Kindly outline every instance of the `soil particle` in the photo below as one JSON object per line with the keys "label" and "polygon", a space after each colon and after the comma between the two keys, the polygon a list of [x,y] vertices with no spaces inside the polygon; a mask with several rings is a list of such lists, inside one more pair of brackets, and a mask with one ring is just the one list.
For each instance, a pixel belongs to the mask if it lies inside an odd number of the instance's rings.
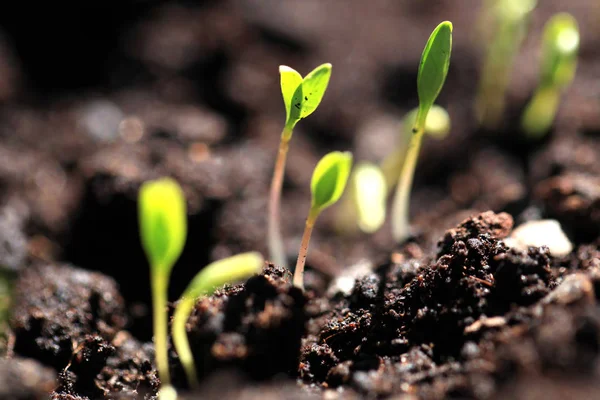
{"label": "soil particle", "polygon": [[47,399],[49,393],[53,390],[56,385],[56,373],[51,369],[43,366],[34,360],[19,358],[13,358],[9,359],[0,359],[0,399],[23,400],[38,400]]}
{"label": "soil particle", "polygon": [[38,265],[27,269],[22,273],[15,287],[14,308],[11,324],[16,336],[15,353],[35,358],[59,370],[65,367],[72,357],[79,353],[79,348],[90,340],[89,335],[94,333],[104,340],[110,341],[118,330],[122,329],[126,322],[122,299],[113,280],[100,274],[86,271],[65,265]]}
{"label": "soil particle", "polygon": [[133,338],[125,331],[120,331],[110,344],[97,336],[89,338],[77,350],[69,365],[59,373],[59,386],[54,393],[63,396],[68,396],[77,394],[86,396],[92,399],[98,398],[131,399],[149,400],[154,398],[158,390],[159,382],[156,371],[151,363],[154,357],[154,352],[151,344],[143,345]]}
{"label": "soil particle", "polygon": [[451,229],[446,232],[438,245],[440,249],[438,256],[449,253],[452,245],[458,241],[465,241],[480,234],[487,234],[491,237],[497,239],[502,239],[508,236],[513,226],[513,219],[509,214],[505,213],[496,214],[490,211],[481,214],[475,217],[469,218],[462,223],[455,229]]}

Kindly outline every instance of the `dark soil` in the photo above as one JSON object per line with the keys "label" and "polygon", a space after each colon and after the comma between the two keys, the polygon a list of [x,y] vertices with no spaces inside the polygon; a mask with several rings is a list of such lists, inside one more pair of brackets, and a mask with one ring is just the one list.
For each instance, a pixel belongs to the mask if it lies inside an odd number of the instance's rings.
{"label": "dark soil", "polygon": [[[169,290],[169,313],[191,278],[208,262],[244,251],[266,252],[266,202],[283,116],[276,66],[291,65],[303,74],[324,61],[334,65],[331,83],[320,108],[296,128],[288,160],[282,203],[282,228],[288,260],[294,263],[309,203],[311,170],[322,155],[331,150],[352,150],[356,160],[380,161],[397,142],[400,117],[417,105],[416,73],[423,44],[436,23],[449,19],[455,26],[451,69],[438,103],[449,110],[453,126],[446,140],[424,139],[411,202],[412,238],[399,246],[391,242],[389,222],[373,236],[335,231],[335,209],[321,215],[308,254],[304,293],[292,286],[288,270],[268,263],[260,275],[199,300],[186,326],[201,383],[199,391],[190,391],[175,350],[170,346],[170,372],[181,399],[376,399],[600,399],[600,65],[598,11],[588,0],[539,2],[507,93],[507,110],[500,128],[484,131],[476,126],[473,108],[482,53],[475,39],[478,10],[469,0],[421,2],[346,0],[342,8],[338,2],[228,0],[197,2],[111,2],[71,8],[51,3],[32,12],[24,7],[0,12],[0,290],[6,281],[12,292],[0,292],[0,313],[10,310],[9,330],[0,323],[0,399],[155,399],[160,383],[154,363],[148,266],[139,242],[136,197],[143,181],[167,175],[181,182],[188,204],[189,235],[184,252],[174,269]],[[527,141],[519,130],[519,117],[537,82],[537,49],[544,22],[557,11],[573,12],[582,30],[581,54],[575,82],[565,93],[552,131],[540,141]],[[516,226],[541,219],[557,219],[574,248],[568,255],[555,255],[551,246],[517,248],[510,236]]]}

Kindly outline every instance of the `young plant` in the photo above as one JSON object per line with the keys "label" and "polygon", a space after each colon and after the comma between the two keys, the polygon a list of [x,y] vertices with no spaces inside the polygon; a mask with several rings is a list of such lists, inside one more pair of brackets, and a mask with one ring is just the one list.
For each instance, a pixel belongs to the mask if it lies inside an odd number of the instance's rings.
{"label": "young plant", "polygon": [[561,94],[571,83],[575,75],[580,38],[577,22],[574,17],[567,13],[560,13],[553,16],[545,25],[542,46],[542,61],[539,84],[531,100],[526,108],[521,121],[522,129],[532,139],[540,138],[549,130],[554,120]]}
{"label": "young plant", "polygon": [[274,263],[281,266],[288,267],[280,229],[280,200],[288,149],[294,128],[298,121],[314,112],[322,100],[330,78],[332,65],[327,63],[319,66],[303,78],[298,72],[288,66],[279,66],[281,88],[286,111],[286,121],[282,133],[271,186],[268,208],[268,242],[269,256]]}
{"label": "young plant", "polygon": [[150,269],[153,306],[154,340],[157,366],[162,388],[165,388],[165,393],[169,391],[170,381],[168,358],[167,292],[169,279],[172,268],[182,252],[186,239],[187,232],[186,203],[182,190],[176,181],[169,178],[164,178],[154,181],[145,182],[140,189],[138,202],[139,220],[141,240],[145,253],[150,265]]}
{"label": "young plant", "polygon": [[215,289],[224,285],[245,279],[261,271],[264,264],[264,260],[261,254],[256,252],[248,252],[217,261],[210,264],[200,271],[193,279],[184,292],[176,307],[172,322],[172,334],[173,342],[191,387],[196,388],[198,384],[196,371],[192,354],[186,332],[186,323],[195,306],[197,298],[212,294]]}
{"label": "young plant", "polygon": [[349,181],[349,187],[342,199],[337,211],[336,220],[337,229],[344,234],[351,234],[356,233],[358,228],[361,232],[369,233],[374,233],[382,226],[385,221],[386,209],[387,187],[384,175],[382,171],[377,165],[367,162],[360,162],[352,171]]}
{"label": "young plant", "polygon": [[438,25],[432,33],[422,53],[417,80],[419,106],[413,127],[410,142],[401,171],[392,208],[392,234],[395,241],[400,242],[406,239],[409,235],[409,209],[410,193],[415,169],[428,114],[444,84],[449,67],[452,45],[452,24],[448,20]]}
{"label": "young plant", "polygon": [[7,356],[9,338],[10,334],[9,318],[12,308],[12,299],[13,289],[17,276],[17,272],[11,269],[6,268],[2,265],[0,265],[0,358]]}
{"label": "young plant", "polygon": [[313,173],[311,184],[312,201],[301,242],[301,247],[299,252],[293,279],[293,284],[303,290],[303,274],[309,243],[313,228],[317,218],[323,210],[337,202],[343,193],[352,167],[352,154],[349,152],[339,152],[335,151],[325,155],[318,163]]}
{"label": "young plant", "polygon": [[504,112],[505,104],[505,94],[515,57],[520,48],[527,31],[530,14],[536,6],[538,0],[490,0],[486,10],[491,21],[485,25],[491,27],[491,35],[490,42],[484,62],[475,105],[476,113],[480,124],[489,130],[497,127]]}
{"label": "young plant", "polygon": [[[396,149],[391,153],[381,162],[380,167],[384,175],[388,193],[389,194],[399,179],[400,172],[405,158],[412,133],[412,129],[414,125],[418,111],[418,107],[407,113],[403,120],[401,131],[401,140]],[[431,108],[427,116],[425,126],[425,134],[436,139],[444,139],[448,134],[450,130],[450,117],[446,110],[442,107],[434,104]]]}

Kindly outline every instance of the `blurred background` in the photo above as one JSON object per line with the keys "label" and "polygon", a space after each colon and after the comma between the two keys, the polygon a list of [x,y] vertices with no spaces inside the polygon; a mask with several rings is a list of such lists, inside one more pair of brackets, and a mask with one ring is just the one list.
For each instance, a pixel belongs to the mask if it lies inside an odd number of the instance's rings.
{"label": "blurred background", "polygon": [[[4,4],[0,13],[0,203],[5,220],[20,226],[25,237],[23,257],[50,262],[61,261],[115,276],[134,313],[144,322],[132,331],[148,340],[146,309],[149,300],[148,271],[137,235],[136,193],[142,181],[165,175],[176,177],[184,187],[189,204],[190,233],[184,254],[174,272],[170,298],[175,299],[197,271],[209,261],[247,250],[265,251],[266,198],[285,114],[279,86],[278,65],[288,64],[304,75],[323,62],[333,63],[332,77],[323,102],[315,113],[298,124],[290,147],[283,201],[283,229],[290,258],[295,256],[310,200],[309,183],[315,162],[330,150],[352,150],[356,159],[379,162],[399,143],[401,118],[417,105],[416,80],[421,50],[436,24],[447,19],[454,24],[454,44],[448,80],[437,102],[450,113],[452,128],[446,140],[425,139],[417,169],[412,212],[415,224],[434,245],[440,233],[471,210],[507,210],[517,216],[529,211],[531,184],[556,173],[556,161],[577,159],[574,168],[598,173],[598,135],[600,131],[600,2],[589,0],[541,0],[530,16],[527,33],[513,63],[505,98],[507,106],[498,128],[480,129],[473,108],[486,48],[485,0],[279,0],[147,1],[62,2]],[[552,133],[534,152],[518,138],[518,118],[538,83],[541,37],[544,23],[559,10],[571,13],[579,22],[581,37],[578,72],[572,85],[564,95]],[[347,239],[334,236],[333,212],[325,214],[312,242],[308,264],[328,275],[363,258],[387,259],[393,249],[387,224],[374,236]],[[583,132],[583,139],[563,144]]]}

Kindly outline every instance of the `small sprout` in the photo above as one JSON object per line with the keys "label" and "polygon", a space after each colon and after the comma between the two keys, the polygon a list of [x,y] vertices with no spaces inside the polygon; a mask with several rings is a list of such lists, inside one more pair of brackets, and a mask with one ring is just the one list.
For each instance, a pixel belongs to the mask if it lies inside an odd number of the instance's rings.
{"label": "small sprout", "polygon": [[[398,181],[400,173],[412,134],[412,129],[415,123],[418,110],[417,107],[404,116],[401,131],[401,140],[396,149],[391,153],[381,162],[380,167],[384,175],[388,193],[393,189]],[[425,134],[439,140],[444,139],[449,133],[451,124],[450,117],[446,110],[442,107],[434,104],[431,108],[427,116],[425,126]]]}
{"label": "small sprout", "polygon": [[4,356],[7,349],[10,335],[9,318],[12,308],[13,302],[12,298],[14,285],[18,275],[16,271],[6,268],[0,265],[0,357]]}
{"label": "small sprout", "polygon": [[331,74],[331,64],[327,63],[319,66],[303,78],[298,72],[291,68],[283,65],[279,67],[281,89],[286,111],[286,122],[283,130],[271,185],[268,209],[268,240],[269,256],[276,265],[287,267],[287,263],[280,228],[280,201],[289,142],[292,136],[294,128],[298,121],[314,112],[320,103],[326,91]]}
{"label": "small sprout", "polygon": [[167,387],[170,383],[170,377],[168,363],[168,332],[166,311],[168,282],[172,268],[182,252],[186,239],[187,232],[186,205],[183,193],[177,182],[168,177],[144,183],[140,189],[138,203],[140,232],[142,245],[150,265],[153,306],[154,339],[157,367],[162,385]]}
{"label": "small sprout", "polygon": [[542,46],[542,61],[540,82],[531,100],[527,106],[521,121],[522,128],[529,137],[534,139],[542,137],[550,128],[554,120],[558,106],[561,93],[569,86],[574,77],[577,64],[577,56],[580,40],[578,26],[576,20],[569,13],[560,13],[553,16],[545,25]]}
{"label": "small sprout", "polygon": [[382,226],[385,221],[386,209],[387,187],[384,175],[380,168],[374,164],[366,162],[360,162],[353,170],[349,182],[349,189],[343,198],[337,213],[337,223],[339,230],[345,233],[355,233],[357,228],[366,233],[374,233]]}
{"label": "small sprout", "polygon": [[488,36],[490,45],[487,49],[475,102],[475,107],[478,120],[481,125],[488,129],[493,129],[497,127],[502,117],[505,107],[505,95],[510,79],[512,66],[526,34],[531,13],[537,5],[537,0],[490,0],[485,10],[489,21],[486,21],[485,25],[489,32]]}
{"label": "small sprout", "polygon": [[415,169],[423,135],[425,130],[428,113],[440,92],[444,84],[448,71],[452,46],[452,25],[448,20],[438,25],[431,35],[422,54],[417,81],[419,100],[419,105],[410,141],[401,171],[392,208],[392,234],[395,241],[400,242],[406,239],[409,235],[409,210],[410,192]]}
{"label": "small sprout", "polygon": [[264,260],[261,254],[256,252],[247,252],[211,263],[199,272],[193,279],[184,292],[176,307],[172,322],[172,336],[174,345],[186,374],[190,386],[196,388],[198,384],[196,371],[193,358],[186,331],[186,324],[190,315],[194,308],[197,298],[212,294],[214,290],[224,285],[249,278],[251,276],[260,272],[264,264]]}
{"label": "small sprout", "polygon": [[317,218],[324,209],[332,205],[338,201],[343,193],[349,177],[352,166],[352,154],[349,152],[339,152],[335,151],[325,155],[318,163],[313,173],[311,184],[311,190],[312,196],[311,205],[306,223],[299,253],[293,279],[293,284],[303,290],[303,277],[304,267],[307,255],[308,247],[313,228]]}

